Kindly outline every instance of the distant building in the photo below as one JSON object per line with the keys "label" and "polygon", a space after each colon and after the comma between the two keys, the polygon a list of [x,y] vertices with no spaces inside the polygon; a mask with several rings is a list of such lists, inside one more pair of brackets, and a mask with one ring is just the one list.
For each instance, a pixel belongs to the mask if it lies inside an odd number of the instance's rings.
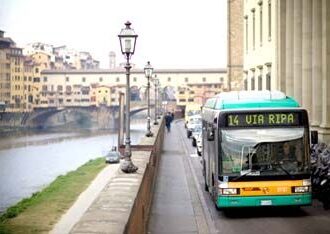
{"label": "distant building", "polygon": [[[119,68],[114,70],[110,69],[82,70],[45,70],[41,72],[41,84],[42,90],[54,90],[54,94],[47,93],[43,98],[43,107],[57,102],[59,106],[78,105],[79,101],[71,101],[79,98],[78,96],[74,97],[74,93],[73,88],[78,86],[90,88],[90,105],[100,105],[101,102],[111,105],[119,105],[119,92],[125,92],[126,82],[125,70]],[[175,101],[180,106],[184,106],[188,103],[195,102],[202,104],[207,98],[227,89],[227,74],[225,69],[159,69],[154,71],[161,84],[163,94],[163,98],[169,101]],[[131,97],[134,100],[140,100],[144,95],[143,91],[147,83],[143,69],[133,69],[131,75],[131,83],[132,90]],[[151,100],[154,100],[154,89],[153,82],[151,82]],[[109,91],[109,96],[104,97]],[[76,92],[80,92],[78,87]]]}
{"label": "distant building", "polygon": [[115,52],[111,51],[109,54],[109,69],[115,69],[116,67],[116,56]]}

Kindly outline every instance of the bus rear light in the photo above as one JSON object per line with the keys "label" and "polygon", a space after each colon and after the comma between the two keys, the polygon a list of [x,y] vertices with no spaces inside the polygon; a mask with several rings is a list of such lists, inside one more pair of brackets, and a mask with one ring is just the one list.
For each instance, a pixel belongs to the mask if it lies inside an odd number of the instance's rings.
{"label": "bus rear light", "polygon": [[239,189],[237,188],[221,188],[220,190],[219,188],[219,193],[222,195],[235,195],[239,194]]}
{"label": "bus rear light", "polygon": [[293,187],[292,190],[293,193],[304,193],[311,192],[311,187],[309,186],[295,186],[297,187]]}

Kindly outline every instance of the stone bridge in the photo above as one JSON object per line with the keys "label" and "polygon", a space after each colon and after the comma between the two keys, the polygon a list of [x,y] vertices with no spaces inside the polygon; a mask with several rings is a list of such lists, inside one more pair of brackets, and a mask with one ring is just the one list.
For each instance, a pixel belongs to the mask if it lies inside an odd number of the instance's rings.
{"label": "stone bridge", "polygon": [[[21,126],[36,127],[42,128],[46,124],[44,123],[50,122],[54,125],[60,125],[64,123],[77,123],[91,125],[93,122],[104,127],[100,128],[106,128],[110,126],[119,116],[119,106],[88,106],[56,107],[40,108],[34,109],[34,111],[30,113],[25,113],[22,119]],[[130,107],[130,116],[147,109],[147,106],[145,102],[137,101],[132,101]],[[154,108],[154,105],[151,105],[151,108]],[[54,118],[57,116],[57,119]]]}

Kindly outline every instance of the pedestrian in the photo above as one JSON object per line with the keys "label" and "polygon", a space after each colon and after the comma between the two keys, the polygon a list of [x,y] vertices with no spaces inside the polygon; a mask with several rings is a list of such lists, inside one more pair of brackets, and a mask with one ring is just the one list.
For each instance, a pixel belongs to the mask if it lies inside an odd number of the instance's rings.
{"label": "pedestrian", "polygon": [[171,116],[173,122],[174,119],[174,112],[175,111],[171,112]]}
{"label": "pedestrian", "polygon": [[165,117],[165,123],[167,130],[167,132],[170,132],[171,125],[172,119],[173,121],[172,116],[170,112],[168,112]]}

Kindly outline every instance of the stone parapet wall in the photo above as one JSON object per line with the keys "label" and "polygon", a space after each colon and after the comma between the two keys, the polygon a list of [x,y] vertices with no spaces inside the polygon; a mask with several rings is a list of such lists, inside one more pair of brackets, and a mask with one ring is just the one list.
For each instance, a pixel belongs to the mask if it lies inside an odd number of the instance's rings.
{"label": "stone parapet wall", "polygon": [[135,233],[139,234],[146,233],[151,205],[158,167],[160,157],[163,143],[164,133],[164,121],[160,120],[160,125],[153,125],[151,130],[154,134],[154,137],[146,137],[141,140],[140,144],[132,147],[132,160],[135,165],[139,167],[137,173],[128,174],[124,173],[119,169],[80,219],[80,221],[75,224],[70,233]]}

